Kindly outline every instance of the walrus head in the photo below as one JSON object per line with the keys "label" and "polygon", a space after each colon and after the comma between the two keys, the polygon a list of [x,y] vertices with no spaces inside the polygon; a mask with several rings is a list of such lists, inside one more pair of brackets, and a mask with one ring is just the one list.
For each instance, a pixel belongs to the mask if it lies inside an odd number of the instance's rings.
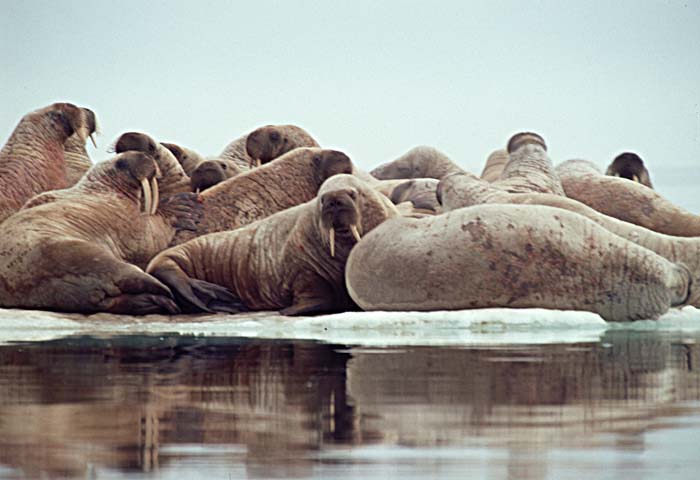
{"label": "walrus head", "polygon": [[348,156],[340,151],[324,149],[309,149],[309,152],[315,151],[312,157],[312,161],[318,185],[320,185],[327,179],[334,175],[341,174],[352,174],[353,170],[353,166],[352,162]]}
{"label": "walrus head", "polygon": [[54,103],[54,104],[29,114],[38,117],[39,121],[47,126],[49,130],[58,132],[63,141],[75,133],[84,131],[83,125],[84,119],[82,109],[70,103]]}
{"label": "walrus head", "polygon": [[507,145],[507,149],[508,153],[512,153],[523,146],[527,144],[533,144],[541,146],[546,152],[547,150],[546,144],[543,138],[539,135],[535,133],[531,132],[521,132],[512,136],[509,140]]}
{"label": "walrus head", "polygon": [[319,198],[320,218],[320,231],[327,234],[331,257],[335,257],[336,241],[351,246],[361,239],[361,231],[360,212],[358,204],[358,193],[356,189],[349,187],[323,193]]}
{"label": "walrus head", "polygon": [[180,164],[183,164],[183,160],[185,156],[184,150],[178,145],[171,143],[160,142],[166,148],[173,154]]}
{"label": "walrus head", "polygon": [[199,193],[237,174],[225,161],[217,160],[206,160],[198,165],[192,172],[190,179],[192,191]]}
{"label": "walrus head", "polygon": [[153,158],[141,152],[133,151],[127,151],[119,154],[111,160],[99,163],[89,171],[83,181],[84,183],[97,185],[101,188],[106,184],[119,191],[129,197],[134,198],[140,203],[142,212],[147,215],[155,215],[159,202],[159,191],[157,179],[158,168]]}
{"label": "walrus head", "polygon": [[246,152],[251,159],[250,168],[260,166],[296,148],[319,146],[311,136],[302,129],[293,125],[268,125],[259,128],[248,134],[246,141]]}
{"label": "walrus head", "polygon": [[89,137],[94,147],[97,148],[97,145],[94,136],[98,132],[98,128],[96,116],[92,110],[88,108],[82,107],[81,110],[82,114],[82,118],[80,127],[76,130],[81,138],[85,138]]}
{"label": "walrus head", "polygon": [[643,160],[636,154],[632,152],[624,152],[616,157],[606,170],[606,175],[624,178],[640,183],[650,188],[653,188],[648,171],[645,166]]}
{"label": "walrus head", "polygon": [[159,157],[157,144],[153,138],[145,134],[137,132],[128,132],[121,135],[117,140],[114,146],[114,151],[119,154],[128,151],[136,151],[144,153],[154,158]]}

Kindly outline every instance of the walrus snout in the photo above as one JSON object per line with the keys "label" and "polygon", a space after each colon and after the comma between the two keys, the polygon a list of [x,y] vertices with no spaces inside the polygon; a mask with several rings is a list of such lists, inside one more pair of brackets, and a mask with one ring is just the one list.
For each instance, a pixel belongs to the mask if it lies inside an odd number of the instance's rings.
{"label": "walrus snout", "polygon": [[145,153],[154,158],[158,157],[156,142],[149,136],[143,133],[137,132],[126,132],[118,138],[114,146],[114,151],[117,153],[122,153],[128,151],[137,151]]}
{"label": "walrus snout", "polygon": [[507,145],[507,149],[508,153],[514,152],[518,149],[527,144],[533,144],[541,146],[547,152],[547,147],[545,142],[543,138],[539,134],[532,132],[519,132],[512,136],[509,140]]}
{"label": "walrus snout", "polygon": [[606,175],[624,178],[640,183],[653,189],[649,173],[644,164],[643,160],[636,154],[632,152],[624,152],[618,155],[608,167],[606,171]]}
{"label": "walrus snout", "polygon": [[142,210],[145,214],[155,215],[159,202],[159,190],[156,176],[158,172],[157,166],[154,159],[150,156],[142,152],[134,151],[127,151],[119,155],[115,163],[115,168],[119,171],[126,171],[133,180],[133,186],[140,186],[143,201]]}
{"label": "walrus snout", "polygon": [[352,188],[324,193],[320,198],[321,212],[321,230],[328,233],[329,244],[331,257],[335,257],[335,249],[336,237],[340,237],[341,241],[346,241],[353,237],[355,241],[359,242],[361,238],[360,227],[360,215],[358,211],[357,200],[357,192]]}
{"label": "walrus snout", "polygon": [[201,192],[231,177],[228,173],[229,168],[225,162],[213,160],[207,160],[198,165],[192,173],[190,178],[192,190],[196,192]]}
{"label": "walrus snout", "polygon": [[288,143],[288,139],[274,126],[269,125],[259,128],[250,133],[246,140],[246,151],[251,160],[251,167],[259,166],[270,161],[278,156],[282,152],[284,144]]}

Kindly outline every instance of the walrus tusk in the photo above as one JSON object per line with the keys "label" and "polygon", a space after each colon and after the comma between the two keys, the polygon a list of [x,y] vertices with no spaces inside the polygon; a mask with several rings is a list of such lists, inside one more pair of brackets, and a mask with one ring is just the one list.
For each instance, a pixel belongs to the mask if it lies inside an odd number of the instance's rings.
{"label": "walrus tusk", "polygon": [[335,256],[335,232],[333,227],[331,227],[329,231],[330,252],[332,258]]}
{"label": "walrus tusk", "polygon": [[159,201],[159,189],[157,179],[153,176],[150,181],[150,185],[152,194],[152,205],[150,211],[150,215],[155,215],[158,207]]}
{"label": "walrus tusk", "polygon": [[616,177],[620,177],[620,175],[617,171],[614,175]]}
{"label": "walrus tusk", "polygon": [[632,178],[634,182],[641,183],[639,180],[639,178],[635,173]]}
{"label": "walrus tusk", "polygon": [[358,242],[362,239],[361,238],[360,234],[356,225],[352,225],[351,224],[350,229],[356,241]]}
{"label": "walrus tusk", "polygon": [[97,149],[98,147],[95,140],[94,135],[92,132],[89,136],[90,139],[94,147],[95,148]]}
{"label": "walrus tusk", "polygon": [[200,188],[197,188],[195,192],[198,196],[200,193]]}
{"label": "walrus tusk", "polygon": [[152,207],[152,195],[150,186],[148,180],[145,178],[141,179],[141,183],[143,194],[143,212],[149,214]]}

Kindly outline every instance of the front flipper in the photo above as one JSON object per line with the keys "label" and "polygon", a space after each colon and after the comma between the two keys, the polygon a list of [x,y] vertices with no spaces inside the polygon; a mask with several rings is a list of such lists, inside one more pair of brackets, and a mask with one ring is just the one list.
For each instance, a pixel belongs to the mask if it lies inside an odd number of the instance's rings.
{"label": "front flipper", "polygon": [[163,282],[171,289],[179,303],[186,311],[192,312],[200,311],[210,313],[218,312],[233,313],[240,313],[248,310],[241,300],[229,290],[219,285],[205,281],[191,278],[179,269],[166,268],[153,270],[151,274]]}
{"label": "front flipper", "polygon": [[293,285],[293,305],[280,310],[280,314],[288,316],[311,315],[339,312],[343,309],[337,300],[333,289],[330,284],[316,274],[307,273],[306,275],[300,275]]}

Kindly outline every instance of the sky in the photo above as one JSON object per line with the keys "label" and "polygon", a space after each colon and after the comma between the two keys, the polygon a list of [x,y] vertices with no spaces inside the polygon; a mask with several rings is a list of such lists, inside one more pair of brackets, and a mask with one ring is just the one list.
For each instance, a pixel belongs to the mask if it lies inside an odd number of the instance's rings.
{"label": "sky", "polygon": [[158,140],[175,142],[206,155],[218,155],[230,141],[261,125],[287,123],[301,125],[325,147],[342,149],[361,167],[368,169],[397,157],[415,145],[433,145],[470,171],[479,174],[490,151],[504,146],[511,135],[523,129],[538,132],[546,139],[553,162],[585,157],[605,167],[616,154],[629,149],[642,155],[654,178],[670,178],[679,171],[686,182],[700,158],[700,1],[576,1],[487,2],[339,1],[119,1],[63,1],[3,1],[0,16],[0,134],[3,144],[23,114],[56,101],[67,101],[95,110],[102,131],[97,150],[88,147],[94,162],[108,158],[107,148],[122,132],[135,130],[148,133]]}

